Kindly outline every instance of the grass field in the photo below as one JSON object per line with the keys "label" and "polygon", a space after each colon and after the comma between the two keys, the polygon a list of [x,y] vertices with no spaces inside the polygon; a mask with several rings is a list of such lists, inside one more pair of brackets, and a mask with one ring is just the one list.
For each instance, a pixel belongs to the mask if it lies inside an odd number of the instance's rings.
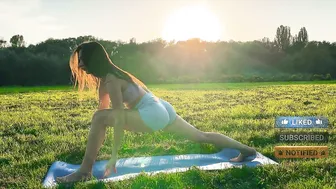
{"label": "grass field", "polygon": [[[254,168],[235,168],[217,171],[201,171],[194,168],[184,173],[160,174],[150,177],[144,174],[129,180],[112,183],[76,183],[73,188],[239,188],[243,189],[250,188],[336,188],[335,126],[336,122],[336,82],[293,82],[291,83],[278,83],[194,84],[148,85],[153,93],[171,103],[175,108],[178,114],[201,130],[219,132],[255,148],[261,153],[280,163],[280,166],[266,166]],[[0,188],[42,188],[41,183],[50,165],[55,161],[65,161],[70,163],[79,164],[83,158],[91,118],[98,105],[97,100],[93,93],[85,92],[81,94],[69,87],[32,87],[26,88],[10,87],[0,89]],[[329,149],[329,158],[321,159],[275,159],[273,146],[286,144],[277,143],[274,133],[274,122],[276,116],[326,116],[329,120],[329,129],[330,139],[328,144],[301,143],[297,145],[327,145]],[[143,134],[126,132],[120,152],[120,158],[131,157],[199,153],[213,153],[218,151],[212,145],[193,143],[182,138],[161,132],[150,134]],[[99,153],[98,160],[108,159],[112,148],[112,137],[113,129],[109,129],[107,138]]]}

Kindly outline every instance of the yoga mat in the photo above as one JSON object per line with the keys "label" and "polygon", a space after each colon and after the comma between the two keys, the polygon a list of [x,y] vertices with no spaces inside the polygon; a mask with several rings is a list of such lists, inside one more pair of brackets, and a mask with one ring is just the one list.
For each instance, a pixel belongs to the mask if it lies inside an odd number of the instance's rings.
{"label": "yoga mat", "polygon": [[[138,175],[143,171],[147,174],[151,175],[163,172],[165,173],[184,172],[188,170],[193,166],[194,166],[202,170],[214,170],[225,169],[233,167],[241,167],[245,165],[249,167],[254,167],[269,164],[278,164],[278,163],[264,156],[258,151],[256,155],[247,157],[245,161],[241,162],[229,162],[229,159],[239,156],[239,150],[226,148],[217,153],[211,154],[197,154],[175,155],[163,156],[141,157],[121,158],[116,162],[117,173],[112,172],[107,178],[102,179],[106,164],[109,160],[96,161],[93,167],[93,176],[99,180],[104,182],[108,182],[127,179]],[[56,177],[64,176],[70,174],[78,169],[80,165],[69,164],[65,162],[57,161],[52,164],[47,173],[43,182],[43,186],[46,188],[54,186],[58,183],[55,182]]]}

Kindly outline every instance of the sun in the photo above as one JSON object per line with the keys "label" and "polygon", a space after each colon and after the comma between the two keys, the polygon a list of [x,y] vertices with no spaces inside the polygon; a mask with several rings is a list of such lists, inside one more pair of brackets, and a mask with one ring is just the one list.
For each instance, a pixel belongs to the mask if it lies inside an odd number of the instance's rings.
{"label": "sun", "polygon": [[164,40],[171,41],[173,40],[178,41],[184,41],[193,38],[199,38],[206,41],[216,41],[220,39],[221,31],[220,23],[218,19],[212,12],[208,10],[205,6],[198,5],[194,6],[186,7],[176,11],[169,16],[164,26],[162,33],[162,37]]}

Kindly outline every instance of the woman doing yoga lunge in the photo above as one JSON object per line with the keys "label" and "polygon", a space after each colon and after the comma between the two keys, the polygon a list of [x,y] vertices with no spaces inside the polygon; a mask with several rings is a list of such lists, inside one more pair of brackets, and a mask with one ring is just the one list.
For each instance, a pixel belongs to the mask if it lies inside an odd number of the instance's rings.
{"label": "woman doing yoga lunge", "polygon": [[[72,74],[75,79],[75,86],[77,83],[80,91],[86,86],[93,89],[98,87],[99,99],[99,106],[92,118],[85,154],[83,160],[79,169],[73,173],[66,176],[57,178],[56,182],[74,182],[91,178],[93,165],[96,159],[99,150],[104,140],[107,126],[114,126],[114,135],[112,155],[106,166],[104,177],[109,175],[113,169],[116,173],[115,165],[117,161],[118,153],[124,134],[124,130],[135,132],[154,132],[160,130],[180,135],[192,141],[200,143],[210,143],[219,148],[231,148],[238,149],[241,153],[236,157],[229,160],[237,162],[243,161],[245,157],[256,154],[256,150],[222,134],[211,132],[204,132],[199,130],[190,124],[177,114],[171,104],[157,97],[139,80],[131,74],[121,69],[113,64],[103,46],[97,42],[86,42],[78,46],[70,58],[70,66]],[[108,107],[112,101],[112,108]]]}

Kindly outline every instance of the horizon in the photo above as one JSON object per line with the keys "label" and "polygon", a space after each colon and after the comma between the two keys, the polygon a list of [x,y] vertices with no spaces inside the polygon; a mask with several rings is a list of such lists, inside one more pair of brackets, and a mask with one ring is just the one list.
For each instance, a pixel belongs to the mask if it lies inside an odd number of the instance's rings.
{"label": "horizon", "polygon": [[336,12],[331,9],[336,6],[336,1],[316,1],[312,0],[306,1],[300,0],[293,2],[286,0],[282,1],[278,0],[270,1],[263,0],[249,1],[244,0],[232,1],[207,1],[203,0],[165,1],[144,0],[140,2],[132,0],[119,1],[109,0],[100,0],[96,2],[89,1],[83,2],[76,0],[69,2],[62,0],[56,2],[45,0],[32,0],[28,1],[20,0],[5,0],[0,2],[3,11],[0,14],[0,19],[4,24],[0,37],[8,43],[11,37],[18,34],[23,36],[27,45],[39,43],[51,38],[60,39],[90,35],[100,39],[112,41],[128,41],[134,37],[137,43],[147,42],[157,39],[162,39],[166,41],[182,41],[192,38],[199,38],[204,41],[238,41],[242,42],[260,40],[265,37],[273,41],[278,27],[282,25],[290,27],[292,36],[298,33],[301,27],[305,27],[308,33],[309,41],[321,41],[336,42],[336,26],[331,25],[332,18],[336,18]]}

